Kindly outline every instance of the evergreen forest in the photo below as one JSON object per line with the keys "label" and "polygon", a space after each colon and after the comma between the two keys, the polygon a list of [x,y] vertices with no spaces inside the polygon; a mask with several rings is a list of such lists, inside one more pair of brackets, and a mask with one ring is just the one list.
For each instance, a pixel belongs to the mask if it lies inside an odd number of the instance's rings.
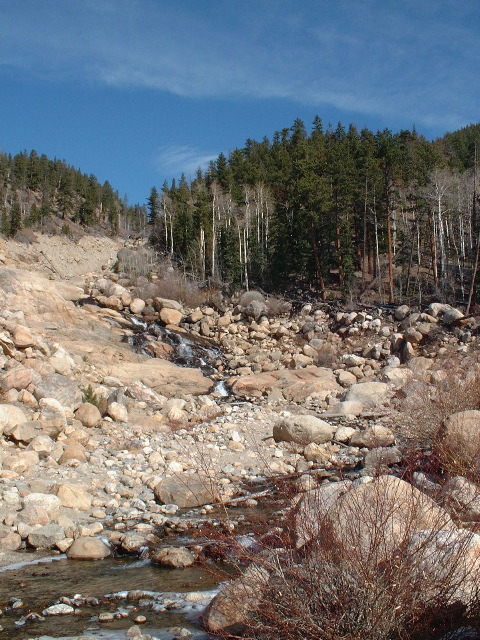
{"label": "evergreen forest", "polygon": [[71,234],[76,225],[86,229],[96,230],[113,235],[121,233],[138,233],[144,231],[147,223],[145,207],[128,205],[126,198],[121,198],[107,181],[101,185],[93,174],[87,175],[69,165],[63,160],[52,159],[33,150],[29,153],[25,150],[14,156],[0,153],[0,230],[7,237],[14,237],[21,229],[30,227],[45,232]]}
{"label": "evergreen forest", "polygon": [[398,132],[358,130],[353,126],[324,127],[317,116],[309,133],[301,120],[261,141],[247,140],[244,147],[219,156],[204,172],[199,171],[191,182],[184,176],[159,190],[153,186],[147,204],[152,242],[160,252],[173,258],[203,282],[223,283],[233,288],[261,287],[267,290],[284,290],[294,284],[309,287],[326,299],[341,292],[345,299],[375,291],[379,300],[390,303],[430,298],[468,303],[478,264],[480,226],[476,180],[477,143],[480,139],[480,125],[472,125],[431,142],[412,129]]}

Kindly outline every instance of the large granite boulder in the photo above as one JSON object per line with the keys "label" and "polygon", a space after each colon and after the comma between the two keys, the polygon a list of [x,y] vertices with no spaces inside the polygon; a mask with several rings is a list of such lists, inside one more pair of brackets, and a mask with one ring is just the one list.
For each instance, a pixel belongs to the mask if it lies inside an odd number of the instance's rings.
{"label": "large granite boulder", "polygon": [[273,436],[276,441],[293,442],[303,445],[307,445],[311,443],[321,444],[332,441],[336,428],[317,417],[310,415],[294,415],[285,418],[274,426],[273,431]]}

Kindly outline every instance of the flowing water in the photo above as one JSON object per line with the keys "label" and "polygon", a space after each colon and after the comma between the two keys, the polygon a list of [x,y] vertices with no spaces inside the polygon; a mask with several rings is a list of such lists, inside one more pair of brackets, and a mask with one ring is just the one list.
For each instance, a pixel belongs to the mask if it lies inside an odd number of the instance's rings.
{"label": "flowing water", "polygon": [[133,317],[129,317],[135,326],[132,335],[127,338],[128,341],[136,351],[152,357],[152,352],[149,348],[149,343],[155,340],[159,340],[173,348],[172,360],[176,365],[201,369],[204,374],[210,376],[218,374],[218,364],[223,363],[223,355],[221,349],[207,339],[168,329],[157,323],[147,324]]}
{"label": "flowing water", "polygon": [[[198,639],[210,637],[201,632],[198,618],[204,606],[200,601],[211,598],[217,586],[218,578],[211,572],[199,566],[178,570],[160,568],[149,561],[127,558],[113,558],[95,562],[86,562],[70,560],[63,556],[2,569],[0,576],[0,607],[5,611],[0,623],[4,630],[0,637],[18,640],[43,636],[56,638],[84,634],[100,638],[124,638],[125,630],[132,626],[137,615],[142,614],[148,619],[141,629],[157,637],[172,638],[173,634],[165,630],[171,627],[185,627],[190,629]],[[82,604],[74,615],[46,616],[44,621],[32,619],[23,621],[32,612],[41,615],[45,608],[55,603],[62,597],[72,598],[77,595],[98,599],[100,605]],[[97,617],[102,612],[122,612],[126,616],[107,623],[99,623]],[[21,608],[12,608],[14,600],[24,602]],[[106,595],[121,592],[120,596],[111,598]],[[131,594],[138,589],[142,594]]]}

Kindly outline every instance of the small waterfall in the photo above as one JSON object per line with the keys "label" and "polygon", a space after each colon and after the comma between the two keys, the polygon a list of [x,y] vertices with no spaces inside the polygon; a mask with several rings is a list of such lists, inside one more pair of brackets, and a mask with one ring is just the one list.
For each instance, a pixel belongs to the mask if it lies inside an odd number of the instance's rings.
{"label": "small waterfall", "polygon": [[218,365],[223,359],[223,355],[220,349],[205,338],[191,336],[181,332],[168,329],[156,323],[148,324],[135,319],[133,333],[127,340],[137,352],[152,356],[152,351],[149,347],[149,343],[157,341],[162,342],[173,348],[173,354],[171,359],[176,365],[201,369],[204,374],[210,376],[218,373]]}

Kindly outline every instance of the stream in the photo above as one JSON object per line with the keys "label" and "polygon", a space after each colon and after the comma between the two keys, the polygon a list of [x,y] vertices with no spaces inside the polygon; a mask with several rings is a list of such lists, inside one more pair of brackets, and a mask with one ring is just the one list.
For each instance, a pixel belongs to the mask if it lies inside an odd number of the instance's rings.
{"label": "stream", "polygon": [[[210,637],[201,631],[198,619],[206,601],[211,599],[216,591],[218,579],[213,573],[199,566],[182,569],[164,569],[148,561],[129,558],[112,558],[94,562],[68,560],[64,555],[8,567],[1,570],[0,591],[0,605],[4,614],[0,621],[3,630],[2,637],[23,640],[39,637],[43,639],[76,636],[83,634],[97,638],[125,639],[125,631],[136,623],[134,619],[139,615],[145,616],[146,622],[141,625],[142,631],[166,640],[174,637],[176,632],[166,631],[173,627],[186,628],[198,639]],[[68,615],[42,616],[43,609],[57,602],[61,598],[68,598],[75,608],[75,613]],[[109,622],[98,622],[98,615],[106,612],[116,614],[117,618]]]}

